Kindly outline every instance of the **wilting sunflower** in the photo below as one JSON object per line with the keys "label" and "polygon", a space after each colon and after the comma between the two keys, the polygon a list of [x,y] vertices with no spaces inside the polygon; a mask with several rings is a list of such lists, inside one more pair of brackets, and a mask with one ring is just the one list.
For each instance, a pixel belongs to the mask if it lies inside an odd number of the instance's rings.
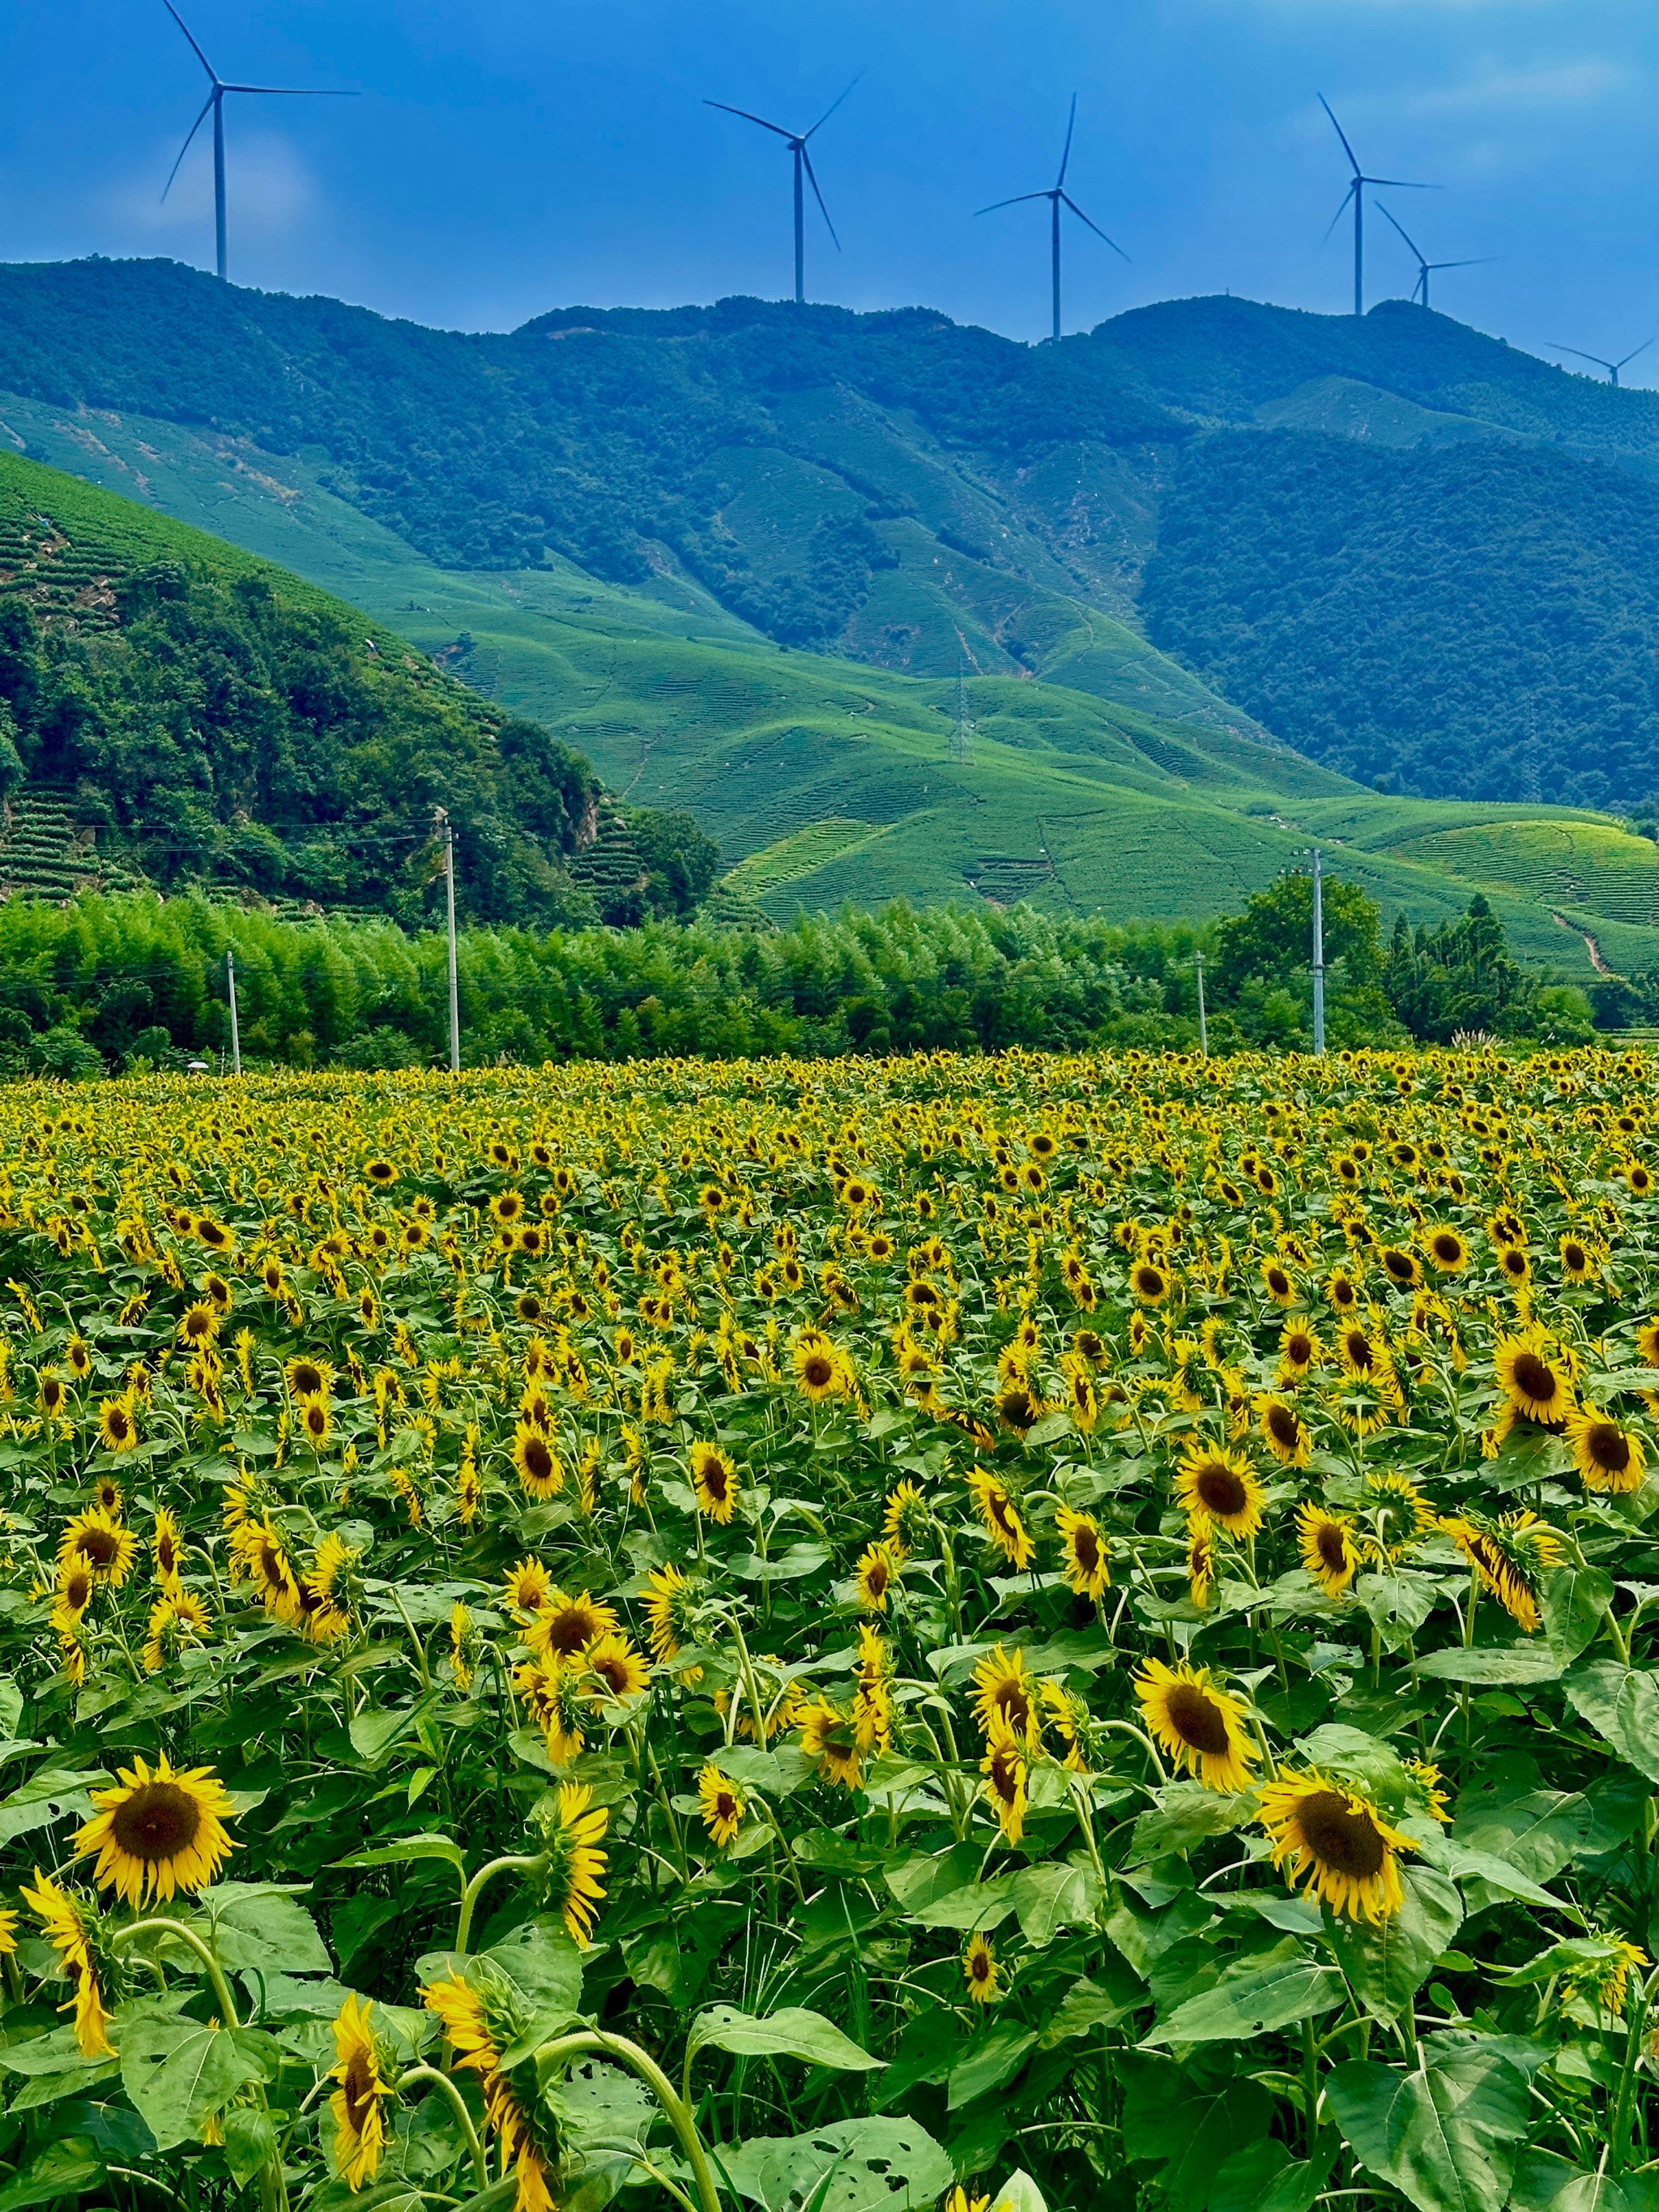
{"label": "wilting sunflower", "polygon": [[855,1721],[825,1698],[810,1700],[800,1712],[801,1753],[817,1766],[821,1778],[853,1791],[861,1785],[862,1764]]}
{"label": "wilting sunflower", "polygon": [[1564,1431],[1576,1467],[1587,1489],[1619,1494],[1640,1488],[1645,1463],[1644,1446],[1638,1435],[1597,1408],[1584,1406],[1568,1414]]}
{"label": "wilting sunflower", "polygon": [[1629,1980],[1632,1971],[1639,1972],[1652,1964],[1646,1953],[1638,1946],[1618,1936],[1606,1938],[1612,1954],[1588,1968],[1580,1984],[1601,2010],[1622,2018],[1629,1993]]}
{"label": "wilting sunflower", "polygon": [[1024,1744],[1005,1721],[999,1719],[993,1727],[979,1768],[985,1778],[979,1791],[995,1814],[1004,1843],[1012,1847],[1025,1832],[1026,1787],[1030,1773]]}
{"label": "wilting sunflower", "polygon": [[742,1486],[731,1458],[712,1443],[693,1444],[690,1455],[690,1468],[699,1510],[719,1525],[726,1526],[732,1522],[740,1497]]}
{"label": "wilting sunflower", "polygon": [[1310,1501],[1300,1506],[1297,1516],[1298,1547],[1304,1568],[1328,1597],[1340,1597],[1353,1581],[1361,1562],[1349,1520]]}
{"label": "wilting sunflower", "polygon": [[1517,1412],[1540,1425],[1558,1426],[1574,1406],[1574,1392],[1571,1372],[1564,1359],[1550,1357],[1552,1348],[1540,1331],[1531,1329],[1501,1339],[1493,1354],[1494,1370],[1498,1384]]}
{"label": "wilting sunflower", "polygon": [[565,1470],[562,1458],[548,1437],[537,1426],[523,1421],[515,1428],[512,1456],[525,1495],[541,1504],[549,1500],[564,1487]]}
{"label": "wilting sunflower", "polygon": [[1559,1535],[1528,1510],[1492,1519],[1470,1510],[1440,1524],[1468,1559],[1481,1587],[1490,1591],[1526,1633],[1534,1632],[1540,1624],[1537,1600],[1543,1575],[1562,1560],[1563,1548]]}
{"label": "wilting sunflower", "polygon": [[693,1616],[700,1599],[700,1585],[671,1564],[652,1570],[647,1577],[643,1601],[647,1624],[647,1642],[659,1664],[672,1660],[693,1633]]}
{"label": "wilting sunflower", "polygon": [[586,1589],[574,1597],[550,1585],[544,1590],[538,1605],[526,1629],[524,1642],[539,1656],[552,1653],[568,1657],[583,1651],[598,1639],[617,1631],[621,1625],[617,1615],[610,1604],[593,1599]]}
{"label": "wilting sunflower", "polygon": [[969,2001],[979,2007],[996,2002],[1000,1995],[1000,1972],[991,1942],[982,1932],[975,1932],[963,1954],[963,1966]]}
{"label": "wilting sunflower", "polygon": [[1056,1528],[1061,1542],[1064,1575],[1068,1586],[1074,1594],[1098,1602],[1110,1582],[1110,1562],[1106,1538],[1095,1517],[1062,1504],[1056,1512]]}
{"label": "wilting sunflower", "polygon": [[137,1538],[101,1507],[93,1506],[72,1517],[64,1528],[58,1552],[59,1566],[76,1562],[88,1567],[97,1579],[115,1589],[124,1585],[137,1556]]}
{"label": "wilting sunflower", "polygon": [[556,1805],[544,1828],[545,1867],[542,1893],[550,1905],[560,1912],[574,1942],[589,1943],[597,1907],[604,1900],[606,1855],[599,1847],[608,1828],[609,1811],[592,1808],[592,1789],[586,1784],[560,1784]]}
{"label": "wilting sunflower", "polygon": [[888,1544],[876,1541],[867,1546],[857,1564],[854,1578],[858,1602],[862,1609],[885,1613],[890,1593],[898,1577],[898,1565]]}
{"label": "wilting sunflower", "polygon": [[502,1600],[507,1609],[521,1620],[539,1612],[552,1586],[550,1573],[539,1561],[526,1558],[510,1569],[506,1577]]}
{"label": "wilting sunflower", "polygon": [[1176,1763],[1209,1788],[1228,1795],[1245,1789],[1250,1783],[1249,1769],[1261,1756],[1245,1728],[1243,1702],[1215,1683],[1209,1669],[1183,1662],[1173,1669],[1152,1656],[1133,1683],[1146,1727],[1156,1741]]}
{"label": "wilting sunflower", "polygon": [[1246,1455],[1238,1450],[1201,1443],[1189,1449],[1178,1468],[1175,1495],[1192,1522],[1217,1525],[1241,1541],[1255,1535],[1262,1525],[1264,1491]]}
{"label": "wilting sunflower", "polygon": [[1027,1671],[1024,1650],[1017,1647],[1009,1652],[1000,1644],[977,1663],[973,1672],[975,1714],[982,1733],[989,1739],[1000,1727],[1018,1737],[1030,1749],[1036,1749],[1041,1741],[1040,1686]]}
{"label": "wilting sunflower", "polygon": [[72,1988],[72,1998],[59,2010],[72,2013],[76,2044],[84,2057],[112,2059],[116,2055],[108,2038],[109,2014],[94,1945],[97,1914],[82,1898],[64,1887],[36,1867],[34,1888],[21,1887],[21,1899],[36,1914]]}
{"label": "wilting sunflower", "polygon": [[1300,1774],[1283,1773],[1263,1786],[1259,1818],[1273,1844],[1273,1862],[1277,1868],[1291,1861],[1290,1881],[1328,1903],[1334,1914],[1379,1925],[1400,1910],[1405,1899],[1399,1869],[1399,1853],[1416,1848],[1410,1839],[1387,1824],[1366,1796],[1342,1782],[1310,1770]]}
{"label": "wilting sunflower", "polygon": [[332,2025],[337,2060],[329,2076],[339,2085],[329,2101],[336,2130],[332,2153],[336,2169],[355,2194],[376,2176],[386,2143],[385,2107],[392,2091],[381,2069],[380,2055],[371,2022],[372,2004],[352,1991]]}
{"label": "wilting sunflower", "polygon": [[548,2185],[547,2172],[552,2160],[538,2142],[531,2120],[500,2069],[501,2054],[525,2023],[505,1994],[497,1992],[505,2019],[498,2030],[484,1998],[459,1976],[447,1976],[423,1988],[424,2004],[438,2018],[454,2056],[454,2070],[477,2072],[483,2094],[486,2125],[499,2140],[503,2166],[514,2166],[517,2185],[514,2212],[554,2212],[555,2202]]}
{"label": "wilting sunflower", "polygon": [[234,1844],[222,1821],[234,1808],[212,1769],[206,1767],[174,1771],[166,1753],[161,1753],[153,1771],[143,1757],[135,1756],[131,1768],[118,1770],[118,1786],[89,1793],[97,1814],[78,1830],[74,1848],[78,1857],[97,1854],[92,1874],[100,1888],[113,1888],[121,1900],[136,1908],[152,1896],[165,1902],[179,1892],[194,1892],[214,1882]]}
{"label": "wilting sunflower", "polygon": [[1279,1395],[1269,1394],[1257,1398],[1255,1404],[1259,1429],[1272,1456],[1282,1465],[1300,1469],[1309,1465],[1313,1443],[1310,1431],[1295,1407]]}
{"label": "wilting sunflower", "polygon": [[711,1763],[705,1763],[699,1774],[698,1794],[701,1814],[708,1833],[717,1849],[724,1850],[730,1846],[740,1830],[746,1810],[746,1800],[741,1789]]}
{"label": "wilting sunflower", "polygon": [[969,1473],[969,1486],[988,1535],[1017,1573],[1024,1571],[1035,1557],[1036,1547],[1005,1484],[988,1469],[976,1465]]}

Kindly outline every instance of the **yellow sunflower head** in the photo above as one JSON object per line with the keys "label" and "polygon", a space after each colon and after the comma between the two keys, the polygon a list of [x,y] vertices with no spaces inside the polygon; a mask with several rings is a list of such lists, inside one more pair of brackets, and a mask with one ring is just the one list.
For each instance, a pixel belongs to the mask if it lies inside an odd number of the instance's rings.
{"label": "yellow sunflower head", "polygon": [[1219,1527],[1241,1541],[1255,1534],[1263,1524],[1264,1491],[1246,1455],[1237,1449],[1200,1443],[1189,1449],[1178,1468],[1175,1494],[1191,1522]]}
{"label": "yellow sunflower head", "polygon": [[1149,1658],[1133,1684],[1147,1730],[1175,1763],[1209,1788],[1230,1794],[1249,1787],[1251,1768],[1261,1756],[1248,1731],[1244,1704],[1215,1681],[1209,1669],[1182,1662],[1173,1669],[1157,1658]]}
{"label": "yellow sunflower head", "polygon": [[1335,1914],[1378,1925],[1400,1911],[1405,1898],[1399,1872],[1399,1854],[1416,1848],[1412,1841],[1387,1823],[1368,1796],[1345,1783],[1311,1769],[1298,1774],[1283,1769],[1276,1779],[1262,1786],[1259,1819],[1272,1840],[1274,1866],[1290,1865],[1292,1883],[1301,1881],[1305,1893],[1322,1898]]}
{"label": "yellow sunflower head", "polygon": [[132,1768],[119,1770],[118,1786],[91,1793],[95,1816],[76,1836],[76,1856],[96,1856],[92,1875],[100,1888],[112,1888],[123,1901],[136,1908],[152,1896],[165,1902],[179,1892],[194,1892],[214,1882],[234,1844],[222,1821],[234,1808],[210,1767],[175,1771],[164,1753],[152,1769],[142,1757],[135,1757]]}

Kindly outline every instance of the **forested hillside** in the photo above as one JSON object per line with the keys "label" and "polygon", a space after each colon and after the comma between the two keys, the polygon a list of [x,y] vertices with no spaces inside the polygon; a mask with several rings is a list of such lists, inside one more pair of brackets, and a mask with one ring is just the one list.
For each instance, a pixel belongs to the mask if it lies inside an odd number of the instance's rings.
{"label": "forested hillside", "polygon": [[[271,897],[366,908],[416,921],[434,895],[434,807],[444,805],[454,823],[462,909],[483,921],[554,923],[689,909],[714,874],[714,850],[684,820],[630,816],[607,800],[590,763],[526,717],[505,714],[354,610],[227,546],[33,463],[0,456],[0,888],[55,891],[104,881],[209,882]],[[14,833],[20,818],[42,821],[44,806],[59,826],[62,855],[27,868]]]}

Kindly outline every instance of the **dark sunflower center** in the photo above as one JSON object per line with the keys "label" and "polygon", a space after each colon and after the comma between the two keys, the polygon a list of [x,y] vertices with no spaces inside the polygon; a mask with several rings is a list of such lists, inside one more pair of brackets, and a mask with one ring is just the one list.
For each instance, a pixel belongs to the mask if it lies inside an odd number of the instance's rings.
{"label": "dark sunflower center", "polygon": [[989,1978],[992,1962],[988,1954],[981,1950],[975,1953],[972,1959],[970,1970],[974,1979],[976,1983],[983,1983]]}
{"label": "dark sunflower center", "polygon": [[611,1658],[595,1662],[595,1671],[607,1684],[614,1695],[621,1696],[625,1692],[628,1683],[628,1668],[621,1659]]}
{"label": "dark sunflower center", "polygon": [[1016,1388],[1006,1393],[1001,1402],[1001,1410],[1006,1419],[1014,1426],[1030,1426],[1034,1419],[1034,1409],[1029,1392],[1021,1388]]}
{"label": "dark sunflower center", "polygon": [[1368,1370],[1373,1363],[1374,1352],[1368,1339],[1362,1331],[1354,1330],[1348,1333],[1345,1342],[1349,1360],[1357,1369]]}
{"label": "dark sunflower center", "polygon": [[1583,1248],[1576,1243],[1569,1243],[1565,1249],[1564,1258],[1568,1269],[1575,1271],[1582,1270],[1586,1266],[1586,1255]]}
{"label": "dark sunflower center", "polygon": [[1528,1263],[1524,1253],[1515,1248],[1509,1248],[1504,1253],[1502,1264],[1505,1271],[1516,1276],[1522,1276],[1527,1272]]}
{"label": "dark sunflower center", "polygon": [[1451,1263],[1461,1256],[1462,1248],[1455,1237],[1442,1235],[1434,1240],[1432,1249],[1436,1258],[1443,1263]]}
{"label": "dark sunflower center", "polygon": [[1242,1477],[1231,1469],[1214,1462],[1205,1466],[1198,1475],[1195,1486],[1197,1497],[1206,1510],[1218,1517],[1232,1517],[1243,1512],[1249,1504],[1249,1492]]}
{"label": "dark sunflower center", "polygon": [[1017,1732],[1028,1727],[1030,1708],[1028,1696],[1016,1682],[1004,1681],[999,1685],[994,1693],[994,1704]]}
{"label": "dark sunflower center", "polygon": [[1599,1422],[1587,1431],[1585,1441],[1589,1455],[1597,1466],[1611,1473],[1622,1473],[1630,1464],[1631,1450],[1629,1438],[1614,1425]]}
{"label": "dark sunflower center", "polygon": [[532,1437],[526,1443],[524,1455],[526,1471],[537,1480],[544,1480],[551,1477],[553,1465],[551,1455],[546,1444],[538,1438]]}
{"label": "dark sunflower center", "polygon": [[723,1822],[728,1822],[735,1820],[738,1814],[738,1807],[735,1800],[728,1792],[721,1791],[716,1796],[715,1805],[716,1817]]}
{"label": "dark sunflower center", "polygon": [[1229,1749],[1224,1715],[1218,1705],[1194,1684],[1178,1683],[1168,1692],[1167,1711],[1170,1724],[1184,1742],[1200,1753],[1220,1756]]}
{"label": "dark sunflower center", "polygon": [[1289,1279],[1283,1271],[1275,1268],[1269,1271],[1267,1279],[1269,1287],[1274,1295],[1280,1296],[1286,1294],[1290,1288]]}
{"label": "dark sunflower center", "polygon": [[315,1366],[307,1363],[303,1363],[295,1368],[292,1379],[292,1387],[298,1395],[313,1395],[320,1391],[323,1382],[321,1373]]}
{"label": "dark sunflower center", "polygon": [[883,1560],[877,1559],[871,1563],[866,1574],[866,1586],[872,1594],[879,1596],[887,1590],[889,1578],[886,1565]]}
{"label": "dark sunflower center", "polygon": [[1332,1573],[1342,1572],[1346,1565],[1346,1547],[1343,1531],[1333,1522],[1327,1522],[1320,1525],[1316,1540],[1317,1552],[1323,1566]]}
{"label": "dark sunflower center", "polygon": [[194,1845],[202,1825],[202,1809],[191,1794],[173,1782],[156,1781],[140,1785],[112,1815],[111,1838],[123,1851],[133,1857],[153,1863],[173,1860]]}
{"label": "dark sunflower center", "polygon": [[704,1486],[715,1503],[724,1503],[728,1492],[728,1478],[724,1467],[718,1460],[705,1462],[702,1471]]}
{"label": "dark sunflower center", "polygon": [[1384,1255],[1384,1266],[1390,1274],[1400,1279],[1408,1279],[1413,1271],[1413,1263],[1408,1254],[1396,1250],[1391,1250]]}
{"label": "dark sunflower center", "polygon": [[1306,1364],[1311,1358],[1312,1346],[1310,1339],[1304,1334],[1295,1333],[1287,1339],[1285,1347],[1287,1356],[1297,1364]]}
{"label": "dark sunflower center", "polygon": [[1547,1362],[1535,1353],[1523,1351],[1515,1361],[1513,1372],[1516,1386],[1529,1401],[1546,1404],[1552,1402],[1559,1391],[1559,1380]]}
{"label": "dark sunflower center", "polygon": [[550,1625],[547,1639],[548,1648],[565,1655],[576,1653],[599,1632],[600,1625],[591,1613],[580,1607],[568,1607],[556,1615]]}
{"label": "dark sunflower center", "polygon": [[1281,1449],[1292,1449],[1299,1440],[1300,1424],[1297,1417],[1289,1407],[1276,1405],[1269,1409],[1267,1419],[1268,1432]]}
{"label": "dark sunflower center", "polygon": [[1011,1747],[1002,1747],[994,1755],[989,1776],[994,1790],[1001,1801],[1012,1804],[1018,1798],[1019,1789],[1018,1754]]}
{"label": "dark sunflower center", "polygon": [[1136,1289],[1146,1296],[1156,1296],[1161,1292],[1164,1286],[1164,1279],[1158,1271],[1151,1267],[1143,1267],[1136,1272]]}
{"label": "dark sunflower center", "polygon": [[809,1357],[804,1367],[805,1380],[811,1388],[820,1389],[827,1387],[832,1377],[834,1370],[830,1363],[823,1355],[815,1354]]}
{"label": "dark sunflower center", "polygon": [[106,1568],[112,1565],[119,1553],[118,1540],[113,1532],[102,1528],[90,1528],[82,1530],[76,1540],[76,1548],[81,1556],[95,1568]]}
{"label": "dark sunflower center", "polygon": [[64,1583],[64,1598],[70,1608],[78,1609],[88,1603],[91,1588],[90,1579],[84,1571],[76,1571],[70,1574]]}
{"label": "dark sunflower center", "polygon": [[1376,1876],[1385,1863],[1387,1847],[1373,1818],[1367,1811],[1352,1809],[1340,1792],[1327,1790],[1312,1794],[1297,1808],[1297,1824],[1305,1844],[1321,1867],[1361,1881]]}
{"label": "dark sunflower center", "polygon": [[1073,1531],[1073,1554],[1080,1568],[1086,1573],[1093,1573],[1098,1566],[1100,1559],[1099,1546],[1093,1530],[1085,1527]]}

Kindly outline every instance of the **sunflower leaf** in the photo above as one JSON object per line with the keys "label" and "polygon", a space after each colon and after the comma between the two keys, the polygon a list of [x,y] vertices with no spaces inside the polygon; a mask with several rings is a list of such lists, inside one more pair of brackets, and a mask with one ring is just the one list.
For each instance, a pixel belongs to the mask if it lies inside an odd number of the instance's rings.
{"label": "sunflower leaf", "polygon": [[854,2118],[841,2120],[798,2136],[756,2138],[718,2149],[716,2157],[735,2194],[772,2212],[812,2204],[817,2212],[924,2212],[951,2185],[955,2172],[944,2150],[917,2122],[906,2118]]}
{"label": "sunflower leaf", "polygon": [[1306,1955],[1278,1960],[1256,1971],[1240,1973],[1185,2001],[1140,2041],[1143,2050],[1161,2045],[1182,2045],[1221,2039],[1245,2040],[1336,2008],[1346,1995],[1340,1974]]}
{"label": "sunflower leaf", "polygon": [[1567,1698],[1576,1711],[1610,1744],[1617,1754],[1651,1782],[1659,1783],[1659,1678],[1611,1658],[1578,1662],[1562,1684]]}
{"label": "sunflower leaf", "polygon": [[1529,2114],[1526,2076],[1505,2057],[1483,2050],[1477,2040],[1443,2050],[1432,2039],[1424,2045],[1419,2067],[1410,2074],[1370,2060],[1352,2060],[1335,2068],[1327,2084],[1327,2100],[1346,2139],[1366,2170],[1400,2191],[1419,2212],[1499,2212],[1509,2193]]}
{"label": "sunflower leaf", "polygon": [[820,2014],[807,2008],[785,2008],[761,2018],[721,2004],[701,2012],[692,2024],[688,2046],[691,2053],[710,2046],[739,2056],[785,2056],[844,2071],[872,2070],[886,2063],[871,2056]]}
{"label": "sunflower leaf", "polygon": [[1327,1934],[1339,1964],[1366,2014],[1389,2026],[1403,2014],[1461,1926],[1465,1914],[1457,1888],[1445,1875],[1407,1862],[1401,1867],[1403,1905],[1376,1928],[1327,1913]]}
{"label": "sunflower leaf", "polygon": [[38,1772],[0,1804],[0,1845],[67,1817],[90,1819],[94,1809],[87,1792],[92,1787],[108,1783],[111,1778],[104,1769],[78,1770],[49,1767]]}
{"label": "sunflower leaf", "polygon": [[1595,1640],[1613,1595],[1613,1579],[1599,1568],[1568,1565],[1555,1568],[1543,1578],[1540,1608],[1544,1635],[1549,1649],[1564,1668],[1571,1664]]}

